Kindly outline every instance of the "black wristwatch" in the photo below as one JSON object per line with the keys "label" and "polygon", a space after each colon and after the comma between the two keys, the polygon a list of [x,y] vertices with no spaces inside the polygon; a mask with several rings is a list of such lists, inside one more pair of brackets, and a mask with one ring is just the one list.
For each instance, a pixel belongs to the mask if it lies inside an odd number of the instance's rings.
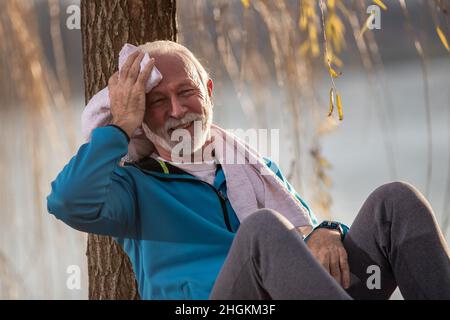
{"label": "black wristwatch", "polygon": [[341,240],[345,240],[344,239],[349,230],[349,229],[350,228],[343,224],[336,221],[324,221],[317,226],[306,236],[304,240],[307,241],[307,240],[312,233],[316,230],[322,228],[330,229],[339,231],[341,236]]}

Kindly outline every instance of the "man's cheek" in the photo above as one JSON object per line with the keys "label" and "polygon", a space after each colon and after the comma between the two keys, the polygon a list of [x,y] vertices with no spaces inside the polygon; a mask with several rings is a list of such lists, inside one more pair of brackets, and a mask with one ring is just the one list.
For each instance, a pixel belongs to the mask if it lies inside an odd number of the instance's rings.
{"label": "man's cheek", "polygon": [[154,110],[150,110],[146,112],[146,114],[145,119],[149,128],[152,130],[154,130],[162,126],[164,122],[163,115],[162,115]]}
{"label": "man's cheek", "polygon": [[206,105],[206,101],[202,99],[199,97],[195,97],[195,99],[191,101],[191,102],[189,105],[189,109],[191,112],[200,113],[200,114],[203,113],[204,106]]}

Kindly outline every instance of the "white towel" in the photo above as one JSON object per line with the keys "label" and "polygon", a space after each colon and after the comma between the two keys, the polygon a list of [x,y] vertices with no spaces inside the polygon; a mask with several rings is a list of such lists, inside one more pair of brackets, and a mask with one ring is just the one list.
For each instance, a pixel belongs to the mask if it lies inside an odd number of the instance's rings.
{"label": "white towel", "polygon": [[[266,163],[262,157],[250,146],[234,135],[216,125],[212,125],[211,130],[211,134],[215,137],[214,142],[215,157],[222,166],[227,184],[227,195],[240,221],[244,220],[252,213],[258,209],[264,208],[268,208],[276,210],[284,216],[296,227],[312,226],[313,224],[307,209],[286,187],[273,171],[267,167]],[[226,160],[235,158],[244,160],[236,163]]]}

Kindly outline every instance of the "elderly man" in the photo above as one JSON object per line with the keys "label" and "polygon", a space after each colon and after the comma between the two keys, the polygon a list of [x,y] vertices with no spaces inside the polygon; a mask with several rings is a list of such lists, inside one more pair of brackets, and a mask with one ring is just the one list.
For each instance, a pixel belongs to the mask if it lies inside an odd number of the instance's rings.
{"label": "elderly man", "polygon": [[[213,108],[213,83],[200,63],[187,48],[169,41],[157,41],[141,46],[141,51],[130,55],[120,71],[112,76],[108,86],[112,119],[109,124],[94,129],[89,142],[83,145],[52,184],[52,191],[48,198],[48,211],[70,226],[81,231],[113,236],[130,257],[136,276],[140,295],[147,299],[388,299],[397,285],[406,299],[450,299],[450,272],[449,251],[428,202],[413,186],[400,182],[389,183],[378,188],[367,198],[350,229],[340,223],[328,221],[318,224],[311,210],[270,160],[254,155],[257,162],[270,171],[264,174],[252,163],[227,164],[219,156],[224,151],[213,142],[232,136],[211,123]],[[143,130],[146,141],[152,145],[152,152],[135,161],[121,162],[138,128]],[[162,73],[162,80],[146,95],[145,86],[154,67]],[[188,133],[188,147],[173,153],[180,139],[172,139],[179,129]],[[191,160],[199,153],[201,161],[179,161],[174,158],[180,155]],[[141,68],[144,51],[153,58],[145,67]]]}

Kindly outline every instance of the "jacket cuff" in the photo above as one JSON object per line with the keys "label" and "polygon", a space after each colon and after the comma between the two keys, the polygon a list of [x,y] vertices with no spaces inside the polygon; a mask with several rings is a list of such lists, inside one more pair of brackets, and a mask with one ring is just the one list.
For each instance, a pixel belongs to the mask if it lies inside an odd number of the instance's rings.
{"label": "jacket cuff", "polygon": [[130,136],[119,126],[112,124],[106,126],[109,126],[114,127],[121,131],[125,136],[127,138],[128,144],[130,141]]}

